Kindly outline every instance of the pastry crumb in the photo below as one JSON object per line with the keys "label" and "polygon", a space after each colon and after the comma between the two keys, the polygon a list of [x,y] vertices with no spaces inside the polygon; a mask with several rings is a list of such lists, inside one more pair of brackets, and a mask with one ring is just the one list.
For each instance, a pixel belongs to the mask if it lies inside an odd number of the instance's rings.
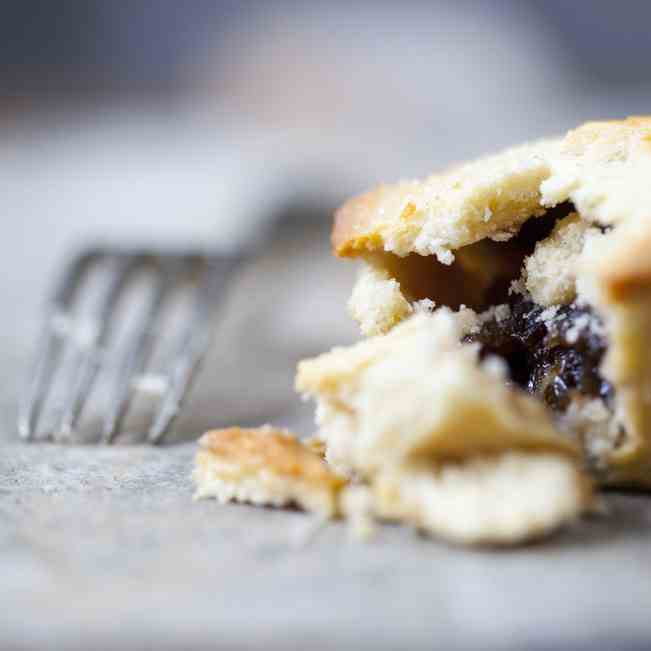
{"label": "pastry crumb", "polygon": [[244,429],[237,427],[207,432],[200,440],[193,474],[196,484],[196,499],[212,497],[223,503],[230,501],[248,502],[259,505],[280,506],[294,505],[327,517],[334,517],[338,511],[338,493],[346,482],[329,468],[321,456],[286,431],[268,425],[254,429]]}

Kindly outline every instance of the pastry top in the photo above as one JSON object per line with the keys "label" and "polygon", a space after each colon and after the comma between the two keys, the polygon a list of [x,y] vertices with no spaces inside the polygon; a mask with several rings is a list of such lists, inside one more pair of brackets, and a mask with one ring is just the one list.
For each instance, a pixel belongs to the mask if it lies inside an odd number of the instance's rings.
{"label": "pastry top", "polygon": [[332,241],[335,253],[340,256],[357,256],[382,251],[404,256],[409,254],[436,255],[440,262],[448,264],[454,260],[454,251],[485,238],[506,239],[528,218],[542,214],[546,208],[571,200],[582,219],[600,226],[617,225],[616,229],[585,259],[585,271],[596,278],[612,301],[647,290],[651,283],[651,184],[651,117],[631,117],[620,121],[590,122],[568,133],[563,139],[533,142],[423,179],[383,186],[349,201],[336,212]]}
{"label": "pastry top", "polygon": [[336,487],[343,485],[343,480],[332,472],[319,454],[285,431],[268,426],[253,429],[245,429],[237,427],[211,431],[203,435],[199,441],[200,451],[207,453],[213,462],[219,461],[222,476],[230,468],[239,477],[252,476],[262,471],[304,482],[315,486]]}
{"label": "pastry top", "polygon": [[336,212],[332,240],[336,255],[353,256],[372,251],[387,251],[402,256],[412,253],[437,256],[441,262],[450,263],[453,258],[451,251],[488,237],[503,238],[534,214],[542,214],[539,189],[541,182],[549,176],[548,157],[558,149],[558,141],[540,141],[510,149],[429,177],[421,181],[412,181],[383,186],[349,201]]}

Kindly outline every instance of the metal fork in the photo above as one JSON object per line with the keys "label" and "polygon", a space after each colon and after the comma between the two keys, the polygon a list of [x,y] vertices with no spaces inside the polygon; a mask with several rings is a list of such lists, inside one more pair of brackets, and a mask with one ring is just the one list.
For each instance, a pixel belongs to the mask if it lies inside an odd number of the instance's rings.
{"label": "metal fork", "polygon": [[[56,284],[49,303],[33,367],[19,407],[18,430],[23,440],[73,440],[80,417],[100,373],[110,367],[114,374],[108,383],[109,393],[108,408],[103,415],[98,440],[110,444],[116,439],[160,332],[160,323],[164,308],[181,282],[190,286],[192,300],[189,314],[173,344],[164,369],[156,377],[160,399],[146,435],[146,441],[153,444],[160,441],[169,430],[179,412],[202,360],[211,342],[212,316],[224,293],[226,283],[244,256],[213,255],[93,248],[76,257]],[[135,277],[144,271],[149,274],[151,289],[126,344],[116,357],[107,350],[107,343],[115,327],[116,309]],[[103,269],[105,281],[101,289],[95,288],[96,304],[91,312],[80,321],[73,309],[81,290],[89,291],[91,271]],[[55,415],[54,421],[43,431],[41,420],[43,409],[61,375],[66,384],[52,411]]]}

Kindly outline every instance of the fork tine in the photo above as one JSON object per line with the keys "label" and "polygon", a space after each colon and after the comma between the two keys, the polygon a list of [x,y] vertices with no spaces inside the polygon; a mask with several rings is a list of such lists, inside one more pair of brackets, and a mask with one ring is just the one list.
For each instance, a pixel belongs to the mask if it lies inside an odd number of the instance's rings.
{"label": "fork tine", "polygon": [[99,251],[91,251],[78,257],[65,271],[55,287],[46,316],[32,370],[27,382],[24,398],[19,406],[18,421],[18,429],[20,437],[26,440],[32,440],[35,434],[40,416],[62,348],[66,328],[69,322],[68,311],[86,270],[99,256]]}
{"label": "fork tine", "polygon": [[48,317],[48,323],[41,336],[39,345],[36,354],[36,361],[30,376],[24,398],[19,407],[18,422],[19,436],[25,440],[31,440],[34,436],[38,421],[47,392],[61,349],[61,336],[49,322],[53,319]]}
{"label": "fork tine", "polygon": [[182,269],[183,264],[182,260],[176,260],[169,264],[164,265],[157,277],[156,286],[142,317],[139,322],[119,365],[111,393],[108,412],[103,422],[101,438],[103,442],[108,444],[112,443],[129,408],[133,394],[132,384],[135,377],[143,368],[152,351],[157,332],[156,322],[166,298]]}
{"label": "fork tine", "polygon": [[181,341],[167,375],[166,389],[155,417],[147,435],[147,441],[152,444],[158,443],[171,427],[179,412],[206,351],[212,340],[212,317],[215,309],[218,305],[218,300],[231,273],[237,264],[236,260],[209,257],[204,260],[204,281],[197,291],[190,320],[180,338]]}
{"label": "fork tine", "polygon": [[116,254],[108,259],[110,265],[108,282],[97,308],[90,318],[91,329],[88,340],[76,345],[74,359],[75,378],[70,388],[61,401],[62,409],[56,436],[65,438],[71,435],[93,385],[102,362],[103,349],[110,333],[111,317],[129,278],[136,268],[144,263],[145,257],[140,255],[134,256]]}

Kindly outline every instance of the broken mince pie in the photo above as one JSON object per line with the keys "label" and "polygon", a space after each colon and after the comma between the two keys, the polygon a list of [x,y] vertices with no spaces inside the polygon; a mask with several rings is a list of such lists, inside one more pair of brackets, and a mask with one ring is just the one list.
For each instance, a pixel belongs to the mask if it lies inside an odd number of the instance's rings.
{"label": "broken mince pie", "polygon": [[[487,407],[486,418],[503,419],[509,394],[540,405],[527,426],[535,430],[540,419],[581,450],[585,465],[601,484],[651,487],[651,137],[651,118],[639,117],[620,121],[587,123],[561,139],[526,144],[425,179],[381,187],[347,202],[336,214],[332,243],[337,256],[361,258],[363,264],[348,306],[366,335],[383,335],[419,311],[432,317],[445,309],[457,320],[459,355],[474,354],[478,371],[488,378],[490,368],[501,368],[498,381],[509,389]],[[454,407],[459,412],[457,438],[470,435],[462,415],[482,385],[469,382]],[[433,406],[423,402],[410,415],[416,422]],[[448,382],[441,368],[439,383]],[[330,426],[321,424],[328,440]]]}
{"label": "broken mince pie", "polygon": [[631,118],[618,122],[587,123],[562,139],[527,144],[424,179],[381,187],[347,202],[336,214],[332,240],[337,256],[358,258],[363,262],[348,305],[367,339],[298,364],[296,390],[317,402],[318,447],[303,448],[285,435],[276,441],[266,429],[235,436],[232,431],[210,434],[197,457],[199,494],[269,503],[327,504],[329,514],[366,515],[408,523],[423,531],[464,543],[511,544],[548,534],[594,506],[592,484],[651,487],[651,118]]}

